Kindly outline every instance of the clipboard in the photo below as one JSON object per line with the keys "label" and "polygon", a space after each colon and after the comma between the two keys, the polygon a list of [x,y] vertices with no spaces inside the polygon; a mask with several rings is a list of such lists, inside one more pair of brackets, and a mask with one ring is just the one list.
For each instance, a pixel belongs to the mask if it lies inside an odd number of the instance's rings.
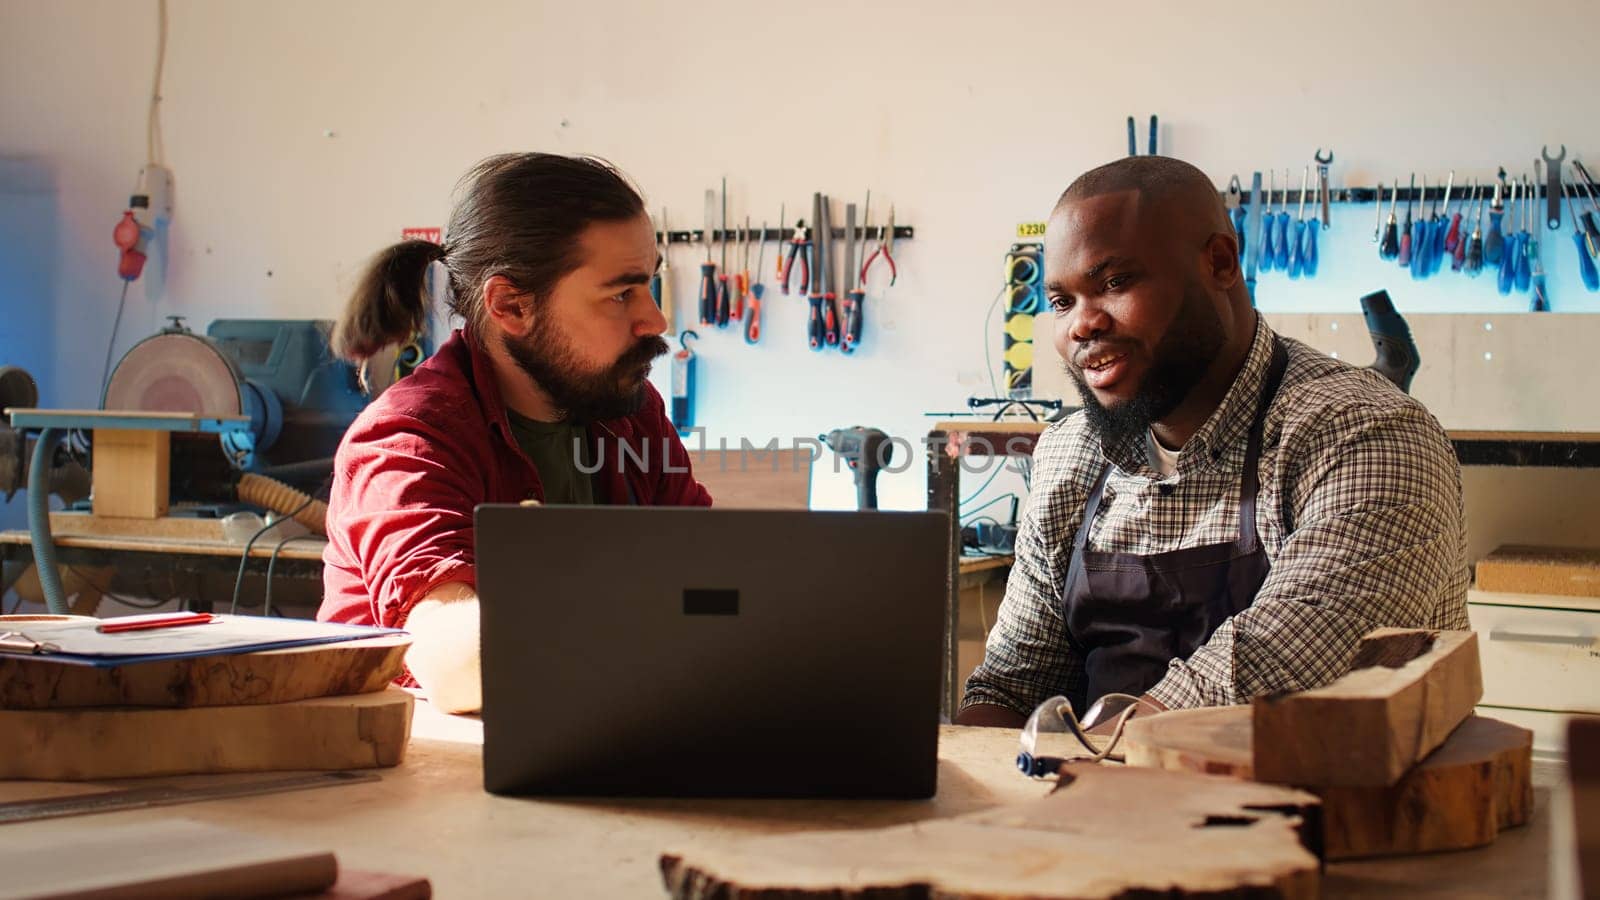
{"label": "clipboard", "polygon": [[158,661],[255,652],[357,640],[371,637],[406,633],[401,629],[257,616],[217,615],[214,622],[200,627],[152,629],[105,633],[97,631],[100,621],[28,622],[25,629],[0,631],[0,654],[31,656],[36,660],[99,667],[112,667]]}

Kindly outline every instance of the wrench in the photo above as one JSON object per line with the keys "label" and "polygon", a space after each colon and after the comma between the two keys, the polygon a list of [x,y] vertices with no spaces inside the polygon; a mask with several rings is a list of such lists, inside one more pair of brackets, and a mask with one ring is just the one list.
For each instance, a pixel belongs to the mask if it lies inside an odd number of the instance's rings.
{"label": "wrench", "polygon": [[1328,175],[1329,167],[1334,159],[1333,151],[1328,151],[1327,158],[1323,158],[1321,149],[1319,147],[1314,156],[1318,169],[1321,203],[1321,215],[1322,227],[1325,231],[1331,227],[1328,194]]}
{"label": "wrench", "polygon": [[1559,156],[1553,158],[1549,156],[1547,147],[1542,147],[1541,152],[1546,170],[1547,227],[1552,230],[1559,230],[1562,219],[1560,199],[1562,193],[1561,182],[1561,167],[1566,155],[1566,148],[1562,144]]}

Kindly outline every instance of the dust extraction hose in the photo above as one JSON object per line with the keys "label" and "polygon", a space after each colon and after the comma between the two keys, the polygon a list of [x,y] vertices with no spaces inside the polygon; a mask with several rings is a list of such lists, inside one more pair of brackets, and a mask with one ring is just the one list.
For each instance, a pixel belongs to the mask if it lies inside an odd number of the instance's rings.
{"label": "dust extraction hose", "polygon": [[37,436],[28,477],[28,512],[31,546],[36,570],[49,613],[57,615],[69,614],[50,529],[49,512],[49,483],[50,461],[56,445],[65,433],[63,429],[46,428]]}
{"label": "dust extraction hose", "polygon": [[276,480],[258,474],[248,473],[241,476],[237,486],[237,493],[239,501],[259,506],[284,515],[293,514],[293,519],[317,535],[326,535],[327,504]]}

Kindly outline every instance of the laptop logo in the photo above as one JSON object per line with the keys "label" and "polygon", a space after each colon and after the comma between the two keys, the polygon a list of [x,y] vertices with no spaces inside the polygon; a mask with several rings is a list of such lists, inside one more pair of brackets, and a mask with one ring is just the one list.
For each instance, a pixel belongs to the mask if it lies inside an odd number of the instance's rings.
{"label": "laptop logo", "polygon": [[738,614],[739,594],[738,590],[722,589],[694,589],[686,588],[683,592],[683,611],[685,615],[730,616]]}

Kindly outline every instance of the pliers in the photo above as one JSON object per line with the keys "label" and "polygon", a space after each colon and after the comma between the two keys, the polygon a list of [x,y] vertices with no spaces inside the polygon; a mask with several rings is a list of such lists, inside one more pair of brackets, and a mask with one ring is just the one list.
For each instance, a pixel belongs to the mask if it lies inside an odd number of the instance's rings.
{"label": "pliers", "polygon": [[810,253],[811,243],[804,219],[797,221],[786,262],[783,267],[780,279],[782,290],[785,296],[790,294],[790,281],[797,262],[800,268],[799,294],[807,295],[810,284]]}
{"label": "pliers", "polygon": [[891,274],[890,287],[894,286],[897,276],[897,266],[892,254],[894,241],[895,223],[894,207],[891,208],[887,226],[881,231],[878,245],[862,264],[859,275],[860,282],[864,284],[871,266],[876,259],[881,255],[890,268]]}

